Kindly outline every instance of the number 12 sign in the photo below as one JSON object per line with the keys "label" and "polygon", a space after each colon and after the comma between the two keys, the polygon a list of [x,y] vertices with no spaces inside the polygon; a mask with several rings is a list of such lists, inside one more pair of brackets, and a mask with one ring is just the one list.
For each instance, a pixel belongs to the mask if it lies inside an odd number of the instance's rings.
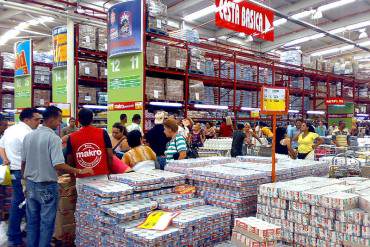
{"label": "number 12 sign", "polygon": [[271,114],[284,115],[288,113],[289,99],[289,94],[288,89],[284,87],[264,86],[261,90],[261,113],[264,114]]}

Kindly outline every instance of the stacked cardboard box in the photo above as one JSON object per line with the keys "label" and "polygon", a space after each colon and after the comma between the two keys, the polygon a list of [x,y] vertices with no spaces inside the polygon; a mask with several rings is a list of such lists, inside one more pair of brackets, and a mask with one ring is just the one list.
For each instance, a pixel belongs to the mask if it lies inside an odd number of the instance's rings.
{"label": "stacked cardboard box", "polygon": [[370,76],[370,63],[369,56],[359,57],[355,56],[354,59],[356,62],[355,75],[356,79],[358,79],[367,80]]}
{"label": "stacked cardboard box", "polygon": [[34,106],[46,106],[50,103],[51,99],[51,94],[50,90],[43,90],[35,89],[34,92],[33,102]]}
{"label": "stacked cardboard box", "polygon": [[353,75],[354,71],[354,61],[351,59],[340,59],[335,61],[334,60],[333,69],[333,73],[341,75]]}
{"label": "stacked cardboard box", "polygon": [[4,94],[0,97],[2,97],[2,108],[5,109],[14,109],[14,95],[8,94]]}
{"label": "stacked cardboard box", "polygon": [[14,69],[15,67],[15,58],[14,53],[2,52],[1,51],[0,68],[1,69]]}
{"label": "stacked cardboard box", "polygon": [[339,180],[335,179],[312,177],[307,177],[291,181],[260,185],[259,190],[257,213],[257,217],[264,220],[282,227],[282,239],[289,244],[293,244],[299,246],[370,246],[369,226],[370,228],[369,203],[368,199],[370,183],[366,178],[347,178]]}
{"label": "stacked cardboard box", "polygon": [[166,60],[166,46],[157,44],[150,42],[148,42],[147,45],[146,60],[147,58],[147,65],[152,66],[156,66],[165,68],[167,63]]}
{"label": "stacked cardboard box", "polygon": [[203,51],[198,48],[191,48],[190,51],[190,57],[189,72],[194,73],[204,74],[205,70],[205,56],[204,51]]}
{"label": "stacked cardboard box", "polygon": [[79,47],[88,49],[92,50],[96,50],[96,27],[88,25],[80,24],[79,27]]}
{"label": "stacked cardboard box", "polygon": [[34,83],[43,84],[50,84],[51,80],[51,72],[49,67],[37,66],[35,66],[34,69],[35,69],[34,74]]}
{"label": "stacked cardboard box", "polygon": [[148,0],[147,3],[147,9],[148,13],[147,18],[147,31],[150,32],[160,33],[166,35],[167,35],[167,5],[163,4],[160,0]]}
{"label": "stacked cardboard box", "polygon": [[168,48],[167,46],[167,67],[169,68],[173,68],[181,70],[185,70],[186,69],[187,57],[187,50],[183,48],[169,46]]}
{"label": "stacked cardboard box", "polygon": [[165,79],[159,78],[147,77],[146,80],[146,87],[145,92],[148,100],[149,99],[164,100],[165,98]]}
{"label": "stacked cardboard box", "polygon": [[108,78],[107,77],[107,69],[106,65],[100,65],[99,68],[99,78],[104,79]]}
{"label": "stacked cardboard box", "polygon": [[98,65],[97,63],[89,62],[79,62],[79,75],[82,76],[86,76],[98,78]]}
{"label": "stacked cardboard box", "polygon": [[[55,226],[54,238],[59,241],[63,243],[64,246],[69,246],[73,245],[75,238],[75,219],[74,215],[76,206],[77,197],[77,193],[75,183],[75,179],[71,179],[71,180],[67,178],[67,182],[62,181],[59,185],[59,195],[60,197],[58,205],[57,213],[56,217]],[[64,178],[59,179],[63,180]]]}
{"label": "stacked cardboard box", "polygon": [[204,99],[204,85],[202,81],[194,80],[189,80],[189,101],[192,102],[192,101],[195,102],[203,101]]}
{"label": "stacked cardboard box", "polygon": [[79,85],[78,90],[79,90],[78,93],[79,101],[80,103],[91,104],[96,104],[97,102],[97,95],[98,89],[93,87],[87,87]]}
{"label": "stacked cardboard box", "polygon": [[182,80],[166,79],[166,87],[165,85],[166,91],[166,100],[175,101],[183,101],[184,99],[184,83]]}
{"label": "stacked cardboard box", "polygon": [[107,29],[105,28],[98,28],[97,31],[97,47],[99,51],[107,51]]}
{"label": "stacked cardboard box", "polygon": [[302,51],[300,50],[294,49],[290,49],[292,50],[289,50],[281,52],[280,57],[280,61],[284,63],[290,64],[298,66],[301,66],[302,64]]}
{"label": "stacked cardboard box", "polygon": [[195,29],[183,29],[172,32],[170,34],[171,37],[182,40],[194,43],[199,43],[199,34],[197,30]]}

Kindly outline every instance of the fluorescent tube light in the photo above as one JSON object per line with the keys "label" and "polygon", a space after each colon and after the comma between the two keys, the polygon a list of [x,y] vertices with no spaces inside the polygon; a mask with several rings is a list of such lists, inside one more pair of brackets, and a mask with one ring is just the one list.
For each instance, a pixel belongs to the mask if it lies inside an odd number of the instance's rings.
{"label": "fluorescent tube light", "polygon": [[183,20],[184,19],[186,21],[193,21],[208,15],[212,13],[216,12],[217,8],[214,4],[212,5],[200,10],[188,15],[184,16]]}
{"label": "fluorescent tube light", "polygon": [[179,22],[174,21],[170,20],[168,20],[167,23],[167,25],[178,29],[179,27],[180,29],[180,25]]}
{"label": "fluorescent tube light", "polygon": [[5,109],[4,112],[13,113],[14,113],[18,110],[14,109]]}
{"label": "fluorescent tube light", "polygon": [[297,110],[288,110],[288,113],[299,113],[301,111]]}
{"label": "fluorescent tube light", "polygon": [[208,41],[215,41],[217,39],[215,38],[211,37],[213,38],[208,38]]}
{"label": "fluorescent tube light", "polygon": [[45,111],[47,109],[44,107],[38,107],[37,110],[41,111]]}
{"label": "fluorescent tube light", "polygon": [[326,35],[322,33],[318,33],[318,34],[313,35],[300,38],[289,42],[283,45],[284,47],[291,46],[306,42],[312,40],[321,38],[325,36]]}
{"label": "fluorescent tube light", "polygon": [[180,103],[172,102],[150,102],[149,105],[157,106],[172,107],[181,107],[184,106]]}
{"label": "fluorescent tube light", "polygon": [[205,109],[210,109],[223,110],[227,110],[228,108],[228,106],[212,105],[195,104],[194,104],[195,109],[196,108]]}
{"label": "fluorescent tube light", "polygon": [[326,113],[323,111],[307,111],[307,114],[312,114],[323,115]]}
{"label": "fluorescent tube light", "polygon": [[241,107],[241,110],[244,111],[260,111],[260,108],[246,107]]}
{"label": "fluorescent tube light", "polygon": [[355,2],[357,0],[342,0],[338,1],[324,5],[319,7],[318,10],[321,11],[325,11],[340,7],[348,4],[351,3]]}
{"label": "fluorescent tube light", "polygon": [[360,113],[355,115],[358,117],[369,117],[369,114],[366,114]]}
{"label": "fluorescent tube light", "polygon": [[307,10],[309,11],[305,11],[292,15],[291,18],[295,19],[299,19],[307,17],[315,13],[313,12],[316,10]]}
{"label": "fluorescent tube light", "polygon": [[101,110],[99,109],[103,110],[107,110],[107,106],[97,105],[83,105],[83,108],[90,109],[92,109]]}
{"label": "fluorescent tube light", "polygon": [[287,21],[287,19],[283,18],[279,18],[281,19],[276,20],[273,22],[273,26],[275,27],[285,24]]}
{"label": "fluorescent tube light", "polygon": [[[347,46],[338,47],[330,49],[317,52],[312,53],[311,56],[320,56],[334,53],[339,52],[341,52],[353,49],[356,47],[353,45],[345,45]],[[360,43],[359,45],[361,45]]]}

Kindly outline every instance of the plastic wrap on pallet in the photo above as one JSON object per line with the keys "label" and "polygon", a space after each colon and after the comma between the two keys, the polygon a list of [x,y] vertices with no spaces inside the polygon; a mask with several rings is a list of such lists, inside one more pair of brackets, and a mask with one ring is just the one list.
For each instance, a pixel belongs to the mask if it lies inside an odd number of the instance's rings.
{"label": "plastic wrap on pallet", "polygon": [[205,73],[205,59],[204,52],[198,48],[194,47],[193,46],[190,50],[190,56],[189,71],[190,73],[203,74]]}
{"label": "plastic wrap on pallet", "polygon": [[14,69],[15,67],[15,58],[14,53],[2,52],[1,51],[0,68],[1,69]]}
{"label": "plastic wrap on pallet", "polygon": [[98,78],[98,65],[97,63],[89,62],[79,62],[79,75],[82,76],[86,76],[91,77]]}
{"label": "plastic wrap on pallet", "polygon": [[105,28],[98,28],[97,31],[97,47],[99,51],[107,51],[107,29]]}
{"label": "plastic wrap on pallet", "polygon": [[152,100],[152,99],[159,100],[164,100],[165,98],[165,79],[160,78],[148,77],[146,79],[146,90],[145,88],[147,99]]}
{"label": "plastic wrap on pallet", "polygon": [[51,94],[50,90],[46,90],[34,89],[33,95],[34,93],[33,102],[34,106],[46,106],[50,103],[51,99]]}
{"label": "plastic wrap on pallet", "polygon": [[194,43],[199,43],[199,34],[197,30],[193,29],[180,29],[182,30],[177,30],[173,32],[170,32],[170,37],[171,37],[182,40]]}
{"label": "plastic wrap on pallet", "polygon": [[34,66],[34,83],[43,84],[50,84],[51,80],[51,72],[49,67],[39,66]]}
{"label": "plastic wrap on pallet", "polygon": [[302,62],[302,52],[301,50],[294,49],[290,50],[284,51],[280,53],[280,62],[281,62],[298,66],[301,66]]}
{"label": "plastic wrap on pallet", "polygon": [[186,69],[187,57],[187,50],[183,48],[168,46],[167,49],[167,67],[181,70],[185,70]]}
{"label": "plastic wrap on pallet", "polygon": [[168,34],[168,30],[167,22],[168,24],[167,11],[167,5],[163,4],[160,0],[147,0],[147,9],[148,13],[147,18],[147,31],[164,35]]}
{"label": "plastic wrap on pallet", "polygon": [[80,24],[79,27],[79,47],[88,49],[92,50],[96,50],[96,27],[88,25]]}
{"label": "plastic wrap on pallet", "polygon": [[189,101],[192,102],[192,101],[195,102],[203,101],[204,99],[204,85],[202,81],[194,80],[189,80]]}
{"label": "plastic wrap on pallet", "polygon": [[184,99],[184,81],[180,80],[168,79],[166,79],[165,84],[166,96],[166,100],[177,101],[183,101]]}
{"label": "plastic wrap on pallet", "polygon": [[152,66],[156,66],[160,67],[165,68],[167,63],[166,60],[166,46],[158,44],[152,43],[153,42],[148,42],[147,45],[147,50],[146,55],[147,65]]}

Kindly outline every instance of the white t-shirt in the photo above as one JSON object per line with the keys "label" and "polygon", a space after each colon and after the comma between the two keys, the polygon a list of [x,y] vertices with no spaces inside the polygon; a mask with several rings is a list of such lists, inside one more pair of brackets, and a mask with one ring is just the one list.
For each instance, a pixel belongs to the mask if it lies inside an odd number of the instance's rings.
{"label": "white t-shirt", "polygon": [[130,132],[134,130],[139,130],[142,134],[143,136],[143,132],[140,126],[141,125],[135,124],[137,123],[133,123],[127,126],[127,132]]}
{"label": "white t-shirt", "polygon": [[0,140],[0,147],[5,149],[6,154],[10,162],[10,169],[13,170],[21,170],[21,158],[23,142],[25,136],[31,132],[32,132],[32,129],[26,124],[22,122],[12,126],[5,130],[4,134]]}

